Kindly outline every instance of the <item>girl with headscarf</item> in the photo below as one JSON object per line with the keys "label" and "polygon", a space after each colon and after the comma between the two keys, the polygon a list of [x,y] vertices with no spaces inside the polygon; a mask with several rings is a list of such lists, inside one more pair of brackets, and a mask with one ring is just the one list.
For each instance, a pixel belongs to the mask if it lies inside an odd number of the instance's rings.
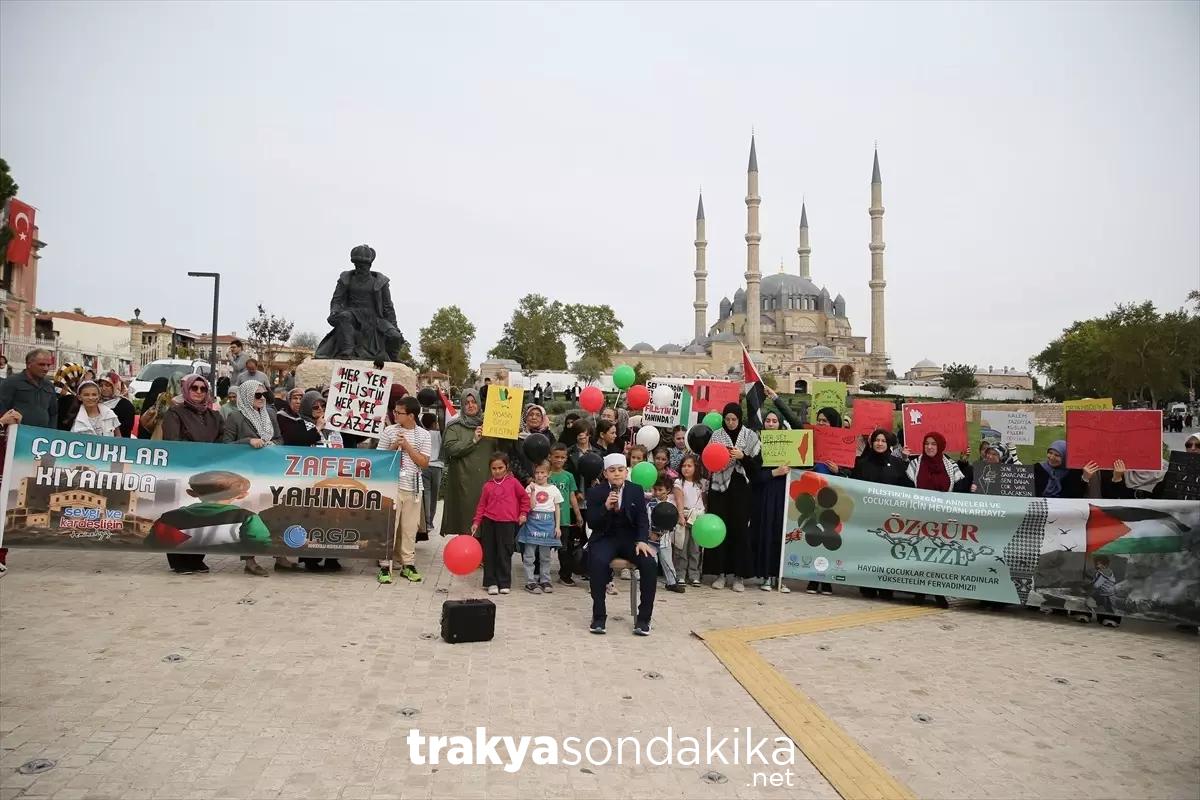
{"label": "girl with headscarf", "polygon": [[761,464],[761,444],[756,433],[743,425],[743,415],[740,403],[731,402],[723,409],[723,425],[713,433],[710,442],[726,447],[730,454],[730,461],[723,470],[712,474],[708,496],[708,511],[720,517],[726,525],[726,537],[718,547],[704,551],[703,565],[706,572],[717,576],[712,585],[713,589],[723,589],[727,584],[727,575],[733,591],[744,591],[743,579],[752,576],[753,568],[749,526],[752,503],[751,485]]}
{"label": "girl with headscarf", "polygon": [[[821,427],[825,426],[839,428],[843,427],[842,415],[833,407],[823,407],[817,411],[815,418],[815,425]],[[822,462],[815,462],[812,468],[813,472],[820,474],[831,474],[849,477],[851,471],[839,465],[833,460]],[[827,584],[822,584],[822,588],[828,586],[827,594],[832,594],[832,587]]]}
{"label": "girl with headscarf", "polygon": [[129,437],[132,433],[136,413],[133,405],[125,396],[124,385],[116,371],[110,371],[99,378],[97,382],[101,393],[101,403],[114,412],[120,421],[121,425],[122,436]]}
{"label": "girl with headscarf", "polygon": [[54,383],[58,391],[58,429],[70,432],[74,425],[77,408],[76,390],[82,379],[83,373],[83,367],[73,363],[66,363],[55,372]]}
{"label": "girl with headscarf", "polygon": [[[753,510],[750,523],[754,561],[753,576],[764,579],[759,589],[770,592],[777,585],[780,592],[786,593],[791,591],[782,581],[779,571],[783,542],[784,511],[786,503],[787,477],[791,469],[787,464],[773,468],[764,468],[754,471],[753,482]],[[785,427],[784,415],[775,410],[767,410],[763,417],[763,430],[775,430]]]}
{"label": "girl with headscarf", "polygon": [[483,436],[482,404],[477,390],[468,388],[462,391],[459,414],[447,425],[443,438],[443,457],[447,468],[443,481],[443,513],[441,531],[442,536],[469,533],[484,483],[490,475],[489,462],[491,455],[497,451],[508,452],[508,443]]}
{"label": "girl with headscarf", "polygon": [[[221,442],[222,433],[222,416],[211,408],[212,397],[211,388],[206,378],[194,373],[184,377],[181,382],[181,402],[172,404],[162,416],[160,425],[162,439],[166,441],[180,441],[212,444]],[[166,553],[170,568],[180,574],[207,573],[210,568],[204,563],[204,553]]]}
{"label": "girl with headscarf", "polygon": [[76,401],[73,406],[74,418],[70,430],[74,432],[106,437],[121,437],[120,422],[115,413],[100,403],[100,390],[97,384],[91,381],[84,381],[76,386]]}
{"label": "girl with headscarf", "polygon": [[1082,469],[1067,469],[1067,444],[1065,440],[1056,440],[1048,447],[1046,459],[1034,466],[1034,496],[1052,498],[1080,498],[1088,494],[1084,485]]}
{"label": "girl with headscarf", "polygon": [[[271,394],[263,384],[256,380],[247,380],[237,387],[237,407],[223,422],[222,442],[226,443],[247,444],[255,449],[283,443],[275,411],[271,403]],[[258,564],[254,556],[242,556],[246,573],[265,578],[268,574],[265,568]],[[276,570],[300,569],[299,563],[277,555],[275,562]]]}

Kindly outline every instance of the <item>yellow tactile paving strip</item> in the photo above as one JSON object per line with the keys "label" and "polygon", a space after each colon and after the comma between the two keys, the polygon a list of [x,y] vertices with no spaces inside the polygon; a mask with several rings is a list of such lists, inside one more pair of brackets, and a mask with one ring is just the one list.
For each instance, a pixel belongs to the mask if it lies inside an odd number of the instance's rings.
{"label": "yellow tactile paving strip", "polygon": [[845,800],[915,800],[916,796],[889,773],[809,698],[797,689],[754,650],[751,643],[759,640],[910,619],[936,613],[941,609],[914,607],[887,607],[842,615],[752,627],[717,630],[698,634],[715,655]]}

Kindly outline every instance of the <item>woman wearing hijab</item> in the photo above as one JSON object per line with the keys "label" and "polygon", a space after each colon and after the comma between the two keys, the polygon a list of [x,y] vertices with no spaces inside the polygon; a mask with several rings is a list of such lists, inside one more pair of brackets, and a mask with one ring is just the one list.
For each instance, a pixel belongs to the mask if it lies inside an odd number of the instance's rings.
{"label": "woman wearing hijab", "polygon": [[[242,444],[257,448],[283,444],[275,410],[270,404],[271,394],[263,384],[255,380],[248,380],[237,386],[237,407],[223,422],[223,432],[222,441],[227,444]],[[267,570],[257,563],[254,556],[243,556],[246,573],[262,577],[268,575]],[[301,565],[286,558],[276,556],[275,570],[286,570],[299,569]]]}
{"label": "woman wearing hijab", "polygon": [[577,432],[574,428],[576,423],[580,418],[579,412],[569,412],[565,416],[562,430],[558,438],[558,442],[563,443],[569,448],[576,443]]}
{"label": "woman wearing hijab", "polygon": [[870,482],[911,488],[913,484],[907,473],[908,465],[905,459],[895,456],[892,449],[896,446],[896,437],[889,431],[882,429],[875,429],[868,438],[868,447],[858,458],[851,474],[853,478]]}
{"label": "woman wearing hijab", "polygon": [[99,378],[97,382],[101,393],[101,403],[114,412],[120,421],[121,435],[128,438],[132,433],[136,413],[133,405],[124,395],[124,385],[116,371],[110,371]]}
{"label": "woman wearing hijab", "polygon": [[[906,475],[916,488],[930,491],[953,492],[956,485],[966,480],[958,464],[944,454],[946,443],[945,437],[940,433],[935,432],[924,435],[921,454],[909,462]],[[947,608],[949,603],[944,595],[934,595],[938,607]],[[922,593],[914,593],[914,601],[920,603],[926,596]]]}
{"label": "woman wearing hijab", "polygon": [[1034,466],[1034,496],[1050,498],[1081,498],[1087,496],[1087,489],[1084,483],[1084,473],[1080,469],[1067,469],[1067,444],[1065,440],[1056,440],[1049,446],[1045,460]]}
{"label": "woman wearing hijab", "polygon": [[722,590],[727,584],[727,575],[733,591],[744,591],[743,579],[752,576],[753,568],[749,526],[752,503],[751,485],[761,464],[761,445],[756,433],[743,425],[743,415],[740,403],[731,402],[723,409],[723,425],[713,433],[710,442],[726,447],[730,454],[730,460],[724,469],[712,475],[708,497],[708,511],[720,517],[726,525],[726,537],[718,547],[705,551],[702,564],[706,572],[717,576],[711,587]]}
{"label": "woman wearing hijab", "polygon": [[517,440],[511,448],[509,469],[524,487],[532,481],[534,465],[524,452],[524,441],[534,434],[543,434],[549,443],[553,443],[550,431],[548,417],[543,407],[535,403],[526,407]]}
{"label": "woman wearing hijab", "polygon": [[466,533],[470,531],[474,515],[484,483],[490,477],[489,460],[494,451],[508,451],[509,443],[482,436],[482,407],[478,391],[469,388],[462,391],[460,414],[447,425],[443,439],[443,456],[446,466],[443,488],[444,505],[441,532],[442,536]]}
{"label": "woman wearing hijab", "polygon": [[169,383],[166,377],[155,378],[144,397],[141,408],[138,426],[138,439],[151,439],[158,424],[159,419],[158,412],[158,403],[160,396],[167,392]]}
{"label": "woman wearing hijab", "polygon": [[[752,482],[753,490],[753,510],[749,527],[753,533],[752,550],[754,554],[754,577],[764,579],[759,589],[772,592],[776,585],[782,594],[792,591],[783,583],[779,570],[783,544],[784,511],[786,503],[787,478],[791,468],[787,464],[776,467],[755,470]],[[776,430],[786,426],[783,417],[777,410],[768,410],[763,417],[764,430]]]}
{"label": "woman wearing hijab", "polygon": [[58,426],[59,430],[69,431],[73,428],[78,407],[76,395],[76,391],[82,379],[84,370],[82,366],[72,363],[66,363],[55,374],[54,383],[58,391]]}
{"label": "woman wearing hijab", "polygon": [[[311,447],[323,444],[322,428],[324,427],[323,422],[319,427],[311,418],[311,403],[309,409],[310,419],[306,420],[302,412],[302,407],[306,394],[303,389],[292,389],[287,394],[284,409],[277,412],[276,416],[283,444],[287,446],[298,446]],[[313,392],[319,400],[319,393]]]}
{"label": "woman wearing hijab", "polygon": [[[818,410],[815,419],[815,425],[819,427],[832,427],[839,428],[843,427],[843,420],[841,414],[835,409],[831,407],[824,407]],[[814,463],[813,471],[819,474],[832,474],[848,478],[852,472],[848,469],[842,467],[830,459],[829,461]],[[831,586],[823,584],[821,589],[830,588],[825,593],[832,594]]]}
{"label": "woman wearing hijab", "polygon": [[[165,441],[179,441],[211,444],[220,442],[222,437],[222,416],[212,409],[211,387],[203,375],[189,374],[181,380],[181,402],[170,406],[163,415],[161,421],[161,438]],[[206,573],[210,570],[204,561],[204,553],[168,553],[167,558],[170,568],[179,574]]]}

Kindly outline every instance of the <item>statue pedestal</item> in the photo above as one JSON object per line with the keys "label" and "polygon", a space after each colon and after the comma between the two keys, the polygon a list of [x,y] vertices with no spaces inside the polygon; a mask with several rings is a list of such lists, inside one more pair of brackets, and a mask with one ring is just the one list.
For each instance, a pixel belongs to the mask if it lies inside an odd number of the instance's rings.
{"label": "statue pedestal", "polygon": [[[305,389],[330,386],[335,365],[347,365],[364,369],[374,369],[374,362],[358,360],[316,359],[311,357],[304,360],[296,369],[296,387]],[[412,368],[404,364],[396,362],[385,362],[384,369],[392,374],[394,383],[403,386],[409,394],[416,394],[418,387],[416,374]]]}

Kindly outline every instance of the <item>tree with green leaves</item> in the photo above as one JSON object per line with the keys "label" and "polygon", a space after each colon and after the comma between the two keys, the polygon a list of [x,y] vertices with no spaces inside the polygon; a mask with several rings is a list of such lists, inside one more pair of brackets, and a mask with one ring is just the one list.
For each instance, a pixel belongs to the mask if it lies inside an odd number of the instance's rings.
{"label": "tree with green leaves", "polygon": [[519,300],[511,318],[504,326],[501,338],[488,354],[490,358],[502,358],[516,360],[527,374],[541,370],[565,370],[567,366],[565,346],[562,339],[563,324],[562,305],[539,294],[529,294]]}
{"label": "tree with green leaves", "polygon": [[256,351],[261,369],[270,376],[274,366],[275,356],[279,348],[289,340],[294,324],[281,316],[276,316],[268,313],[260,303],[257,307],[258,315],[247,322],[248,334],[245,341]]}
{"label": "tree with green leaves", "polygon": [[650,372],[643,362],[639,361],[634,364],[635,378],[635,384],[645,385],[652,377]]}
{"label": "tree with green leaves", "polygon": [[466,378],[469,371],[469,350],[476,336],[476,328],[456,304],[438,309],[433,315],[428,326],[420,329],[419,346],[423,359],[433,368],[446,373],[453,384],[461,384]]}
{"label": "tree with green leaves", "polygon": [[589,355],[583,357],[572,364],[571,369],[577,379],[582,383],[586,385],[598,380],[602,375],[604,368],[596,357]]}
{"label": "tree with green leaves", "polygon": [[[16,196],[19,190],[19,186],[11,177],[8,163],[0,157],[0,209],[4,209],[7,205],[8,201]],[[3,260],[3,254],[7,252],[7,249],[12,233],[8,225],[4,224],[0,229],[0,260]]]}
{"label": "tree with green leaves", "polygon": [[885,385],[876,381],[872,381],[864,383],[860,386],[860,390],[868,393],[877,394],[884,392],[887,389]]}
{"label": "tree with green leaves", "polygon": [[962,364],[949,364],[942,374],[941,383],[942,387],[947,389],[952,398],[960,400],[966,400],[978,394],[978,383],[973,366]]}
{"label": "tree with green leaves", "polygon": [[580,358],[593,357],[605,370],[612,365],[611,354],[624,349],[619,337],[619,332],[623,325],[609,305],[570,304],[562,306],[560,316],[563,326],[563,332],[571,337]]}
{"label": "tree with green leaves", "polygon": [[1149,301],[1139,304],[1121,304],[1104,317],[1074,322],[1029,362],[1049,379],[1046,394],[1058,400],[1084,397],[1112,397],[1117,403],[1144,402],[1156,405],[1159,401],[1183,396],[1200,379],[1200,311],[1179,310],[1162,314]]}

